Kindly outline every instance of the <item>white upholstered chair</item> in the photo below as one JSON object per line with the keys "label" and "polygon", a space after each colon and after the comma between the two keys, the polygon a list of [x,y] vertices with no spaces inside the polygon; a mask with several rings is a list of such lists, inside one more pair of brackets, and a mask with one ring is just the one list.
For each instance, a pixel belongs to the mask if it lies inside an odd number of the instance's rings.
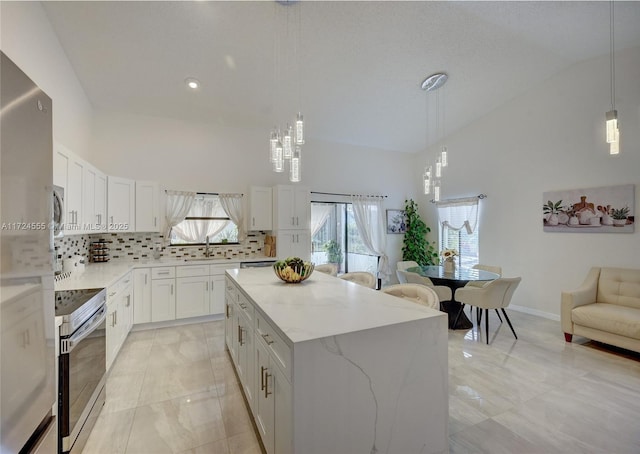
{"label": "white upholstered chair", "polygon": [[521,280],[520,276],[515,278],[499,278],[486,284],[484,287],[466,287],[461,288],[456,291],[456,299],[462,303],[454,324],[454,327],[465,305],[475,306],[476,308],[485,310],[485,321],[486,339],[487,345],[489,342],[488,332],[489,324],[489,309],[501,310],[516,340],[517,336],[505,310],[510,303],[512,297]]}
{"label": "white upholstered chair", "polygon": [[448,301],[452,299],[452,292],[450,288],[446,286],[436,285],[428,278],[413,272],[410,272],[398,269],[396,272],[400,284],[410,283],[423,285],[428,287],[435,291],[440,301]]}
{"label": "white upholstered chair", "polygon": [[420,266],[417,262],[413,261],[400,261],[398,262],[397,263],[397,270],[401,270],[405,271],[408,268]]}
{"label": "white upholstered chair", "polygon": [[389,286],[382,288],[382,292],[398,297],[438,310],[440,306],[438,296],[432,288],[423,285],[407,283],[409,284],[398,284]]}
{"label": "white upholstered chair", "polygon": [[314,266],[314,270],[323,273],[328,274],[332,276],[337,276],[338,268],[336,264],[326,263],[327,264],[322,264]]}
{"label": "white upholstered chair", "polygon": [[368,272],[351,272],[340,275],[339,278],[370,288],[375,289],[376,287],[376,277],[372,274]]}
{"label": "white upholstered chair", "polygon": [[[496,266],[480,264],[476,264],[471,268],[495,273],[502,276],[502,269],[500,266]],[[482,287],[488,284],[491,281],[470,281],[465,285],[471,287]],[[476,316],[478,324],[481,320],[481,310],[478,308],[476,308],[477,312]],[[473,307],[470,307],[470,316],[472,315]],[[499,312],[496,311],[501,322],[502,322]]]}

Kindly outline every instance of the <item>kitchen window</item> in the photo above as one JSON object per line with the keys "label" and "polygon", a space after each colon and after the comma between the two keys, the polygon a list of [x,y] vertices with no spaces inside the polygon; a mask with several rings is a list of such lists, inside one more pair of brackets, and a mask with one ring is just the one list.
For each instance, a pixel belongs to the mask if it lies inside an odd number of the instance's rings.
{"label": "kitchen window", "polygon": [[455,249],[459,253],[458,262],[460,266],[469,268],[478,263],[479,263],[479,231],[478,226],[479,200],[476,196],[471,198],[444,200],[437,203],[438,211],[439,223],[441,227],[440,232],[440,239],[441,249]]}
{"label": "kitchen window", "polygon": [[353,214],[352,203],[339,203],[311,202],[312,262],[317,264],[326,263],[334,263],[338,265],[338,272],[342,273],[358,271],[367,271],[377,276],[378,261],[379,257],[371,254],[360,237]]}
{"label": "kitchen window", "polygon": [[209,236],[209,244],[221,244],[238,243],[238,228],[230,219],[222,207],[218,196],[211,194],[198,194],[195,199],[191,208],[184,220],[171,229],[170,242],[171,245],[198,245],[205,244]]}

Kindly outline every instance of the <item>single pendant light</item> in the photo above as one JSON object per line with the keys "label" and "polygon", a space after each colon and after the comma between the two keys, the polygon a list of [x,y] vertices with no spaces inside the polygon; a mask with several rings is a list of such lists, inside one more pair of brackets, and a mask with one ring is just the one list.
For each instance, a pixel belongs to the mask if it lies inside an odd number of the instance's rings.
{"label": "single pendant light", "polygon": [[609,151],[610,155],[618,155],[620,151],[619,143],[620,139],[618,116],[615,106],[615,70],[614,19],[614,1],[611,0],[610,5],[610,73],[611,95],[611,110],[607,112],[605,116],[606,120],[605,128],[606,132],[606,141],[609,145]]}

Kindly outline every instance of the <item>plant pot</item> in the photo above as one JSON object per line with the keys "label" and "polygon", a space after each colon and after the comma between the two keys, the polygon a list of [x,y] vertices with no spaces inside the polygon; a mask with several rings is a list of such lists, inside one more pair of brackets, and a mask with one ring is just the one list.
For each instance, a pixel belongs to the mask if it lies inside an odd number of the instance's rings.
{"label": "plant pot", "polygon": [[548,225],[554,226],[558,225],[559,222],[557,214],[551,214],[548,219],[547,222]]}
{"label": "plant pot", "polygon": [[617,227],[621,227],[626,225],[627,219],[613,219],[613,225]]}

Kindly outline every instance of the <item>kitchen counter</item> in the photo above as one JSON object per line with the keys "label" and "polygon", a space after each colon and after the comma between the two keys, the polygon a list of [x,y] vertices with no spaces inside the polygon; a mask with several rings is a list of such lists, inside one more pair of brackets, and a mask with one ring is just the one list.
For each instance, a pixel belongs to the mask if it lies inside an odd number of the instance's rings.
{"label": "kitchen counter", "polygon": [[304,283],[286,284],[279,280],[270,269],[226,269],[227,285],[226,343],[263,442],[276,453],[448,453],[448,340],[447,317],[445,313],[322,273],[313,273]]}
{"label": "kitchen counter", "polygon": [[76,271],[72,272],[70,277],[61,280],[55,283],[55,290],[57,291],[96,288],[104,288],[112,285],[128,272],[136,268],[148,268],[170,266],[177,266],[211,264],[223,264],[227,263],[234,264],[271,260],[275,259],[267,257],[233,258],[219,259],[186,260],[184,259],[154,259],[130,261],[112,261],[104,263],[90,263],[86,265],[84,271]]}

